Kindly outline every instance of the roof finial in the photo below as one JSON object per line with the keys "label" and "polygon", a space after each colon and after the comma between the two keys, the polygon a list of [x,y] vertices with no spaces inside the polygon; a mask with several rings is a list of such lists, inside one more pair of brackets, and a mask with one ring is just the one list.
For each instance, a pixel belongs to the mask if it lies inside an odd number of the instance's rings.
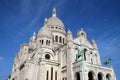
{"label": "roof finial", "polygon": [[53,8],[52,17],[56,17],[56,8],[55,7]]}

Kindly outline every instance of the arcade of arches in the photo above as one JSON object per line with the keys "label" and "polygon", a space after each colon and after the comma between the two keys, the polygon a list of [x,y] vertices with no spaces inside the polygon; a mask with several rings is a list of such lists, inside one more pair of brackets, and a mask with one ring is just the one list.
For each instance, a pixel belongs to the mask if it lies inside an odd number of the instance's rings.
{"label": "arcade of arches", "polygon": [[[103,75],[102,71],[101,73],[100,71],[96,76],[95,73],[93,71],[89,71],[88,74],[88,80],[112,80],[112,78],[110,74]],[[80,76],[81,78],[81,76],[79,72],[76,72],[74,76],[74,80],[81,80]]]}

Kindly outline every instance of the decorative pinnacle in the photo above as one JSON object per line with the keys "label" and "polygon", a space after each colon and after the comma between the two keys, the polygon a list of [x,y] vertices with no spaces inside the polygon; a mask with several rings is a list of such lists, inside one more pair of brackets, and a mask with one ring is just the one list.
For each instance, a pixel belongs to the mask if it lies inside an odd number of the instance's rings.
{"label": "decorative pinnacle", "polygon": [[92,38],[92,44],[96,44],[95,40]]}
{"label": "decorative pinnacle", "polygon": [[47,24],[47,20],[48,22],[47,18],[47,16],[44,20],[44,25]]}
{"label": "decorative pinnacle", "polygon": [[72,33],[69,29],[67,33],[68,34],[70,34],[71,36]]}
{"label": "decorative pinnacle", "polygon": [[56,8],[55,7],[53,8],[52,17],[56,17]]}

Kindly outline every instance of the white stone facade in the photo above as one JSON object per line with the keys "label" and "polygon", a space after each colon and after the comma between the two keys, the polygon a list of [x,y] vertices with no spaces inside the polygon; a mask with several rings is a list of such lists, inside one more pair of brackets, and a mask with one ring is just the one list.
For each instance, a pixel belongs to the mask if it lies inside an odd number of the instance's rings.
{"label": "white stone facade", "polygon": [[[37,33],[33,33],[33,35],[30,39],[30,43],[21,45],[20,49],[17,54],[14,60],[14,62],[12,72],[10,77],[9,80],[116,80],[116,78],[112,67],[103,67],[101,64],[100,57],[97,46],[96,42],[93,39],[90,43],[89,40],[88,42],[87,35],[83,29],[82,29],[77,33],[77,37],[75,38],[72,37],[72,33],[69,29],[66,33],[65,27],[63,23],[56,15],[56,9],[54,8],[52,13],[52,17],[48,18],[49,19],[46,18],[44,22],[44,26],[40,29],[37,35],[35,34]],[[80,53],[82,54],[78,56],[78,53]]]}

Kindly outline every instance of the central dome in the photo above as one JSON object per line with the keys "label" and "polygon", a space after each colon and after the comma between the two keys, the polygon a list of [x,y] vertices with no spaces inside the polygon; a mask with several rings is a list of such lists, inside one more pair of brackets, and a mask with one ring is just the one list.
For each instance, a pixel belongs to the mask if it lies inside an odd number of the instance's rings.
{"label": "central dome", "polygon": [[63,23],[59,18],[55,17],[52,17],[48,19],[48,21],[47,25],[50,26],[58,26],[62,28],[64,28],[64,24]]}
{"label": "central dome", "polygon": [[47,24],[49,26],[58,26],[64,29],[64,25],[62,21],[56,16],[56,11],[55,7],[53,8],[52,17],[49,18]]}

